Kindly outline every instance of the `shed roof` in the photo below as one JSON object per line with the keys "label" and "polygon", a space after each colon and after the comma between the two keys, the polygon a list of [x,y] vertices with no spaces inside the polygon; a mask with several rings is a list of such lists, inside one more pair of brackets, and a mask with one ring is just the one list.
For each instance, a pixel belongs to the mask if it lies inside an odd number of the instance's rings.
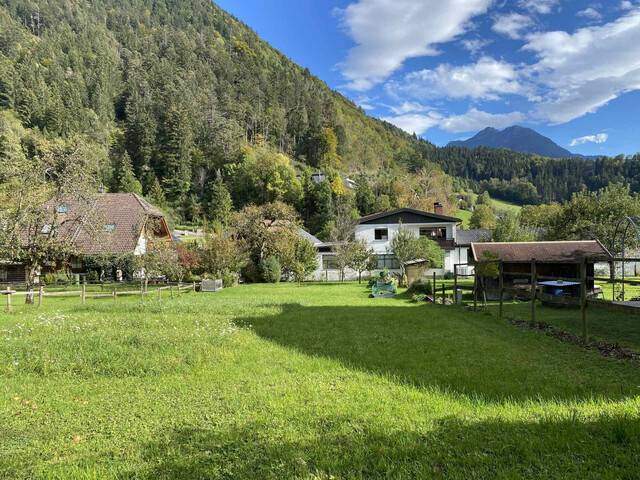
{"label": "shed roof", "polygon": [[587,258],[595,260],[609,260],[612,256],[599,240],[590,240],[588,241],[558,241],[536,242],[490,243],[472,243],[473,258],[477,261],[486,252],[497,255],[499,259],[508,262],[530,261],[534,258],[539,261],[562,262],[572,262]]}
{"label": "shed roof", "polygon": [[492,229],[468,229],[464,230],[460,229],[456,231],[456,245],[461,246],[469,246],[475,242],[485,242],[490,240],[492,233]]}

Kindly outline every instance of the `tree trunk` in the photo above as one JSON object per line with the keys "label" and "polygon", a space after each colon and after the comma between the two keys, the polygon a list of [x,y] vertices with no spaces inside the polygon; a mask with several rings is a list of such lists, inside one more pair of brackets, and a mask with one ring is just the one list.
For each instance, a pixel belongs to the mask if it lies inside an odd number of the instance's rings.
{"label": "tree trunk", "polygon": [[25,304],[34,304],[34,299],[33,288],[35,283],[35,279],[37,270],[37,267],[31,267],[28,269],[26,286],[28,293],[25,298]]}
{"label": "tree trunk", "polygon": [[360,285],[361,283],[361,276],[362,272],[360,270],[358,273],[358,281]]}

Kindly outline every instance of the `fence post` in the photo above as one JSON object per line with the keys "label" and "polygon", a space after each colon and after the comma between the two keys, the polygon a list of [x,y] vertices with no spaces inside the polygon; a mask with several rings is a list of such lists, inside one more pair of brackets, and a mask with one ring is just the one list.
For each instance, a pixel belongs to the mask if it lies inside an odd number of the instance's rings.
{"label": "fence post", "polygon": [[503,318],[503,302],[504,290],[503,267],[503,263],[504,262],[500,261],[499,266],[499,316]]}
{"label": "fence post", "polygon": [[587,267],[586,258],[582,258],[580,264],[580,271],[581,293],[581,314],[582,330],[583,340],[586,344],[588,340],[587,310],[587,280],[586,275]]}
{"label": "fence post", "polygon": [[8,289],[7,298],[7,309],[10,314],[13,310],[11,299],[11,291],[12,290]]}
{"label": "fence post", "polygon": [[141,301],[145,300],[144,299],[144,286],[142,282],[141,282],[140,287],[140,289]]}
{"label": "fence post", "polygon": [[531,266],[531,279],[532,293],[531,316],[531,326],[534,326],[536,322],[536,311],[537,289],[537,268],[536,259],[532,259]]}
{"label": "fence post", "polygon": [[41,285],[39,288],[38,307],[39,308],[41,308],[43,299],[44,291],[44,287]]}
{"label": "fence post", "polygon": [[436,278],[436,274],[434,271],[433,276],[433,290],[432,288],[433,294],[433,299],[435,305],[437,302],[437,289]]}
{"label": "fence post", "polygon": [[174,298],[173,291],[173,287],[174,286],[170,285],[170,298],[172,299]]}
{"label": "fence post", "polygon": [[181,282],[178,282],[178,296],[181,296]]}
{"label": "fence post", "polygon": [[193,281],[193,292],[196,292],[196,283],[197,282]]}
{"label": "fence post", "polygon": [[114,300],[114,304],[117,304],[117,287],[114,286],[113,291]]}
{"label": "fence post", "polygon": [[454,267],[454,284],[453,301],[454,305],[457,305],[457,289],[458,291],[457,284],[457,274],[458,264],[455,264]]}
{"label": "fence post", "polygon": [[474,268],[474,277],[473,298],[473,305],[474,311],[477,311],[477,291],[478,277],[477,264]]}
{"label": "fence post", "polygon": [[446,295],[445,290],[445,285],[446,284],[442,283],[442,305],[444,305],[446,304],[445,299]]}
{"label": "fence post", "polygon": [[81,289],[81,301],[82,305],[85,305],[86,301],[86,284],[83,283]]}

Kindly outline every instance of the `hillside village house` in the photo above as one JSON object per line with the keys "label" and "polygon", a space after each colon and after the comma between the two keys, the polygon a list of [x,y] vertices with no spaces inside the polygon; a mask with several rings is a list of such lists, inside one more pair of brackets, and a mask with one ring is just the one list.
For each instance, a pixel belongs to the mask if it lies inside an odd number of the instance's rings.
{"label": "hillside village house", "polygon": [[[40,274],[48,273],[66,266],[72,273],[82,275],[87,272],[82,262],[82,256],[91,255],[121,255],[128,254],[141,255],[146,252],[148,240],[151,238],[171,242],[171,234],[164,214],[135,193],[101,193],[96,195],[94,206],[95,212],[94,217],[104,224],[91,231],[80,222],[67,222],[59,231],[56,238],[72,240],[78,254],[70,260],[70,264],[45,265]],[[25,282],[26,276],[25,268],[17,263],[0,266],[0,282],[17,283]],[[68,215],[72,218],[79,218],[78,206],[73,204],[57,206],[44,204],[43,208],[57,208],[57,213],[61,216]],[[48,233],[47,224],[43,228],[43,233]]]}
{"label": "hillside village house", "polygon": [[[400,266],[391,249],[391,240],[401,225],[413,231],[415,235],[428,238],[436,242],[444,251],[444,263],[442,267],[429,269],[426,273],[441,276],[453,271],[455,263],[467,263],[468,246],[457,248],[457,225],[461,223],[461,219],[444,215],[442,204],[435,204],[434,213],[417,210],[410,208],[402,208],[378,213],[362,217],[358,220],[355,231],[356,240],[364,239],[377,257],[377,269],[372,273],[377,274],[385,268],[394,273],[400,273]],[[314,242],[319,253],[319,267],[312,275],[313,279],[339,280],[339,273],[335,265],[335,257],[334,244],[322,242],[315,238]],[[348,269],[345,273],[345,280],[357,280],[357,273]]]}

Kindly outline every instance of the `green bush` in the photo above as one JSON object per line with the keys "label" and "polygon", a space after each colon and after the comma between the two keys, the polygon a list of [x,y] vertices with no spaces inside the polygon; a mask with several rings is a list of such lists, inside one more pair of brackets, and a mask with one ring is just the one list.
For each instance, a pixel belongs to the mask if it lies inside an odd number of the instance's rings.
{"label": "green bush", "polygon": [[408,293],[413,294],[433,295],[433,288],[432,283],[427,280],[423,279],[416,279],[411,285],[408,289]]}
{"label": "green bush", "polygon": [[234,272],[227,269],[220,273],[220,278],[222,279],[224,288],[230,288],[238,285],[239,276],[237,272]]}
{"label": "green bush", "polygon": [[416,293],[412,295],[412,301],[416,303],[419,303],[427,301],[427,296],[426,294]]}
{"label": "green bush", "polygon": [[241,275],[244,281],[248,283],[258,283],[260,280],[260,272],[257,266],[254,263],[250,262],[244,266],[241,271]]}
{"label": "green bush", "polygon": [[280,263],[276,257],[271,256],[263,259],[260,265],[260,274],[263,282],[270,283],[276,283],[280,282],[282,275],[282,269]]}
{"label": "green bush", "polygon": [[444,275],[444,279],[449,280],[453,280],[455,276],[453,272],[448,272]]}

